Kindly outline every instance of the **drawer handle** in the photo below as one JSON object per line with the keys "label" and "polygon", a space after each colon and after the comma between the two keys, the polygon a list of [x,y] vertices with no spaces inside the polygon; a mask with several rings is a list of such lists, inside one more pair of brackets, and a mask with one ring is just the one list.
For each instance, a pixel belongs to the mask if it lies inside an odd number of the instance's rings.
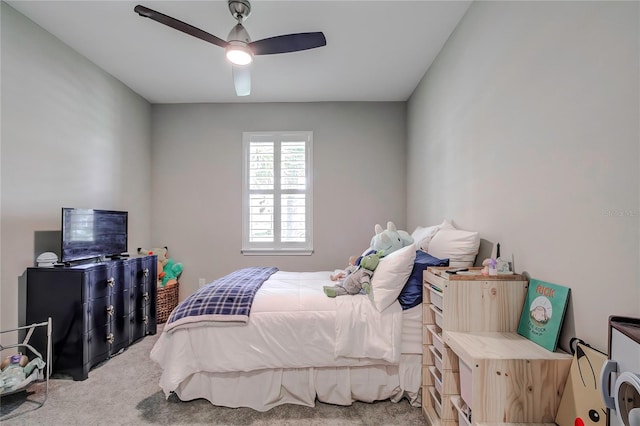
{"label": "drawer handle", "polygon": [[112,316],[114,313],[114,307],[113,305],[109,305],[106,309],[106,313],[110,316]]}
{"label": "drawer handle", "polygon": [[149,300],[149,294],[148,292],[144,292],[143,294],[143,298],[145,301]]}
{"label": "drawer handle", "polygon": [[143,271],[144,277],[147,277],[149,274],[149,269],[147,268],[146,267]]}
{"label": "drawer handle", "polygon": [[114,287],[115,283],[115,278],[112,277],[107,280],[107,284],[111,287]]}
{"label": "drawer handle", "polygon": [[114,341],[114,337],[113,333],[110,333],[108,334],[106,339],[108,343],[112,344]]}

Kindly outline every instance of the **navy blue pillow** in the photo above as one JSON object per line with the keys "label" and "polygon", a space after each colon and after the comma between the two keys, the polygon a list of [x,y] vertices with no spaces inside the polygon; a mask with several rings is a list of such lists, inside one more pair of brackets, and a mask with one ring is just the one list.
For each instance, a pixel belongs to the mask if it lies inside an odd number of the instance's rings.
{"label": "navy blue pillow", "polygon": [[421,250],[416,250],[416,257],[412,271],[407,282],[403,288],[398,298],[403,310],[406,310],[422,303],[422,295],[423,271],[430,266],[449,266],[449,259],[439,259]]}

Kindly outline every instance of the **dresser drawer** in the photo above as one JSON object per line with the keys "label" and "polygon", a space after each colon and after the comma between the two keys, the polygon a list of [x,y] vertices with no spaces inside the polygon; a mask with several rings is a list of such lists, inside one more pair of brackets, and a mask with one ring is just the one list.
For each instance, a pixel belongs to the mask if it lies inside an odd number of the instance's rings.
{"label": "dresser drawer", "polygon": [[432,354],[433,362],[433,364],[437,370],[441,373],[443,369],[442,356],[442,355],[438,353],[433,345],[429,345],[428,347]]}
{"label": "dresser drawer", "polygon": [[454,371],[458,371],[459,365],[459,358],[451,348],[444,345],[442,353],[438,352],[433,344],[425,346],[427,354],[423,353],[423,358],[429,361],[427,365],[433,365],[441,372],[448,370]]}
{"label": "dresser drawer", "polygon": [[444,349],[444,343],[442,337],[441,330],[435,325],[428,325],[427,328],[431,336],[432,340],[432,344],[436,351],[442,356]]}
{"label": "dresser drawer", "polygon": [[442,375],[441,371],[437,370],[434,366],[430,366],[429,369],[432,379],[435,388],[439,395],[442,395]]}
{"label": "dresser drawer", "polygon": [[85,318],[87,322],[86,332],[89,332],[93,330],[104,326],[108,323],[109,319],[108,313],[110,309],[115,311],[115,308],[111,305],[109,296],[92,300],[85,304],[86,313]]}
{"label": "dresser drawer", "polygon": [[127,280],[125,280],[125,274],[122,264],[107,264],[99,265],[90,270],[86,270],[83,276],[83,291],[85,300],[98,299],[108,296],[113,293],[121,292],[128,288]]}
{"label": "dresser drawer", "polygon": [[437,290],[434,286],[429,286],[430,292],[430,300],[431,304],[438,308],[441,312],[442,311],[443,305],[443,294],[441,290]]}
{"label": "dresser drawer", "polygon": [[108,358],[109,354],[110,346],[107,340],[109,330],[107,325],[102,326],[94,329],[85,335],[86,343],[84,346],[86,351],[85,358],[87,360],[90,367]]}
{"label": "dresser drawer", "polygon": [[433,304],[430,304],[429,307],[432,312],[433,312],[434,316],[434,321],[436,325],[442,329],[443,327],[443,315],[441,310]]}
{"label": "dresser drawer", "polygon": [[441,397],[437,392],[437,391],[434,386],[428,386],[429,398],[431,398],[432,403],[434,408],[436,412],[439,417],[442,417],[442,408]]}
{"label": "dresser drawer", "polygon": [[458,422],[459,426],[471,426],[471,409],[467,406],[465,404],[460,397],[455,397],[457,398],[452,398],[452,403],[458,413]]}

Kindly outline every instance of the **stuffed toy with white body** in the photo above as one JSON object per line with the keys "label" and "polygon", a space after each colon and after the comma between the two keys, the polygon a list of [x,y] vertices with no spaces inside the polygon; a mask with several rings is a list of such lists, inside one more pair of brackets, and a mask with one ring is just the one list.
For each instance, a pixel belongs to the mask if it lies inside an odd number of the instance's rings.
{"label": "stuffed toy with white body", "polygon": [[375,231],[376,233],[373,237],[370,245],[371,249],[378,251],[382,251],[384,256],[388,255],[395,251],[414,243],[412,236],[405,231],[398,230],[393,222],[389,221],[387,224],[387,229],[383,229],[381,225],[377,224],[375,226]]}

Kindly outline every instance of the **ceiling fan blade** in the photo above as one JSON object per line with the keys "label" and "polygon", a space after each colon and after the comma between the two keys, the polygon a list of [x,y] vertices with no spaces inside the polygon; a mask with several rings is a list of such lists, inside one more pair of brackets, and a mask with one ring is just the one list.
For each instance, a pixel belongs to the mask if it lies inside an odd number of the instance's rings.
{"label": "ceiling fan blade", "polygon": [[325,46],[326,42],[325,35],[321,32],[311,32],[307,33],[299,33],[277,36],[254,41],[248,44],[254,55],[262,55],[284,53],[299,51]]}
{"label": "ceiling fan blade", "polygon": [[224,48],[230,43],[191,25],[141,5],[136,5],[134,11],[143,17],[146,17],[190,35],[216,45]]}
{"label": "ceiling fan blade", "polygon": [[250,65],[233,65],[232,69],[235,88],[237,96],[249,96],[251,89],[251,80]]}

